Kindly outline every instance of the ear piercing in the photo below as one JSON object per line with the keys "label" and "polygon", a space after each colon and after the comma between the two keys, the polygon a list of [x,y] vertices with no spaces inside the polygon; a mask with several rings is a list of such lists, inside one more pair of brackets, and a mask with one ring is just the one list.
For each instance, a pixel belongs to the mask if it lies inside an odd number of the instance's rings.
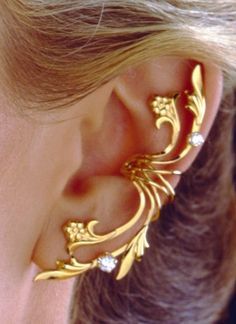
{"label": "ear piercing", "polygon": [[[119,268],[116,274],[117,281],[127,275],[135,260],[140,260],[144,254],[145,249],[149,247],[147,239],[147,231],[152,221],[159,218],[162,205],[160,194],[164,194],[169,199],[173,199],[175,194],[174,190],[169,182],[167,181],[166,176],[173,175],[181,175],[181,171],[170,167],[186,156],[192,148],[202,145],[204,143],[204,139],[200,131],[205,113],[206,105],[203,89],[203,82],[201,66],[197,64],[192,73],[192,94],[185,92],[187,104],[184,108],[192,114],[192,121],[191,130],[178,154],[174,155],[180,136],[181,126],[177,105],[179,95],[177,94],[172,97],[153,96],[149,102],[149,106],[154,116],[156,128],[160,129],[163,123],[169,123],[172,128],[172,137],[170,143],[162,152],[150,155],[143,155],[141,154],[130,159],[124,164],[121,171],[123,175],[131,181],[138,192],[140,200],[138,209],[132,218],[125,224],[104,235],[96,234],[96,226],[99,222],[93,219],[87,223],[83,223],[75,221],[68,221],[63,229],[66,240],[66,244],[68,255],[68,260],[64,261],[58,260],[56,263],[56,269],[43,271],[36,276],[35,280],[50,279],[64,279],[76,276],[94,268],[98,268],[103,271],[110,273],[119,265]],[[140,219],[144,220],[141,228],[130,241],[125,244],[114,251],[105,253],[86,263],[80,262],[74,255],[75,251],[83,246],[89,246],[112,240],[121,235],[133,227]]]}

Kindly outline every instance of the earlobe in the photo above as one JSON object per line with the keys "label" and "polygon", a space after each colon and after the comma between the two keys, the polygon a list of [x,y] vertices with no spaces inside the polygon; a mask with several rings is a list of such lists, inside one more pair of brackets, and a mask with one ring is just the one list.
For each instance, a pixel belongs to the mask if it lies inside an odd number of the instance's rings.
{"label": "earlobe", "polygon": [[[150,148],[151,154],[147,151],[146,153],[137,155],[131,158],[123,165],[122,174],[131,181],[139,194],[140,200],[139,208],[129,221],[108,233],[98,235],[96,231],[97,221],[93,220],[85,223],[74,220],[70,220],[65,224],[64,229],[70,261],[57,261],[57,269],[43,272],[36,277],[36,280],[54,278],[63,279],[71,277],[97,267],[106,272],[111,272],[117,265],[119,259],[120,265],[117,275],[117,279],[123,278],[129,271],[135,259],[140,259],[149,245],[146,237],[149,226],[154,219],[159,217],[159,213],[162,206],[162,195],[170,198],[174,198],[174,188],[175,180],[193,159],[197,154],[195,147],[200,146],[214,119],[215,111],[208,111],[208,118],[212,120],[207,121],[205,93],[207,76],[203,77],[203,68],[198,64],[192,69],[188,83],[184,74],[181,79],[186,84],[186,89],[181,82],[172,93],[182,92],[182,100],[176,95],[154,95],[149,102],[149,110],[142,111],[143,107],[142,100],[137,93],[138,102],[136,112],[128,83],[126,88],[121,87],[116,90],[127,109],[134,113],[138,132],[141,128],[150,134],[149,126],[145,122],[152,123],[152,128],[162,129],[162,125],[169,124],[170,142],[161,150],[148,143],[146,147]],[[131,229],[142,219],[142,225],[128,243],[121,245],[118,249],[106,251],[89,262],[82,263],[75,256],[75,251],[85,245],[93,245],[112,241]],[[186,122],[185,114],[192,116],[191,125]],[[189,70],[189,66],[185,67],[181,61],[179,68]],[[216,103],[209,94],[209,102]],[[143,136],[144,143],[149,139]],[[170,84],[177,82],[171,79]],[[138,90],[133,88],[134,93]],[[191,157],[186,160],[187,155]]]}

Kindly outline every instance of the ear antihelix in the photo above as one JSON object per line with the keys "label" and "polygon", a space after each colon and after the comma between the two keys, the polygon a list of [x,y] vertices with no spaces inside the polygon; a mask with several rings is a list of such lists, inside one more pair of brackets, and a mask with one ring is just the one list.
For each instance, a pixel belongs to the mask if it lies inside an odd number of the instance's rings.
{"label": "ear antihelix", "polygon": [[[99,223],[95,220],[84,223],[73,220],[69,220],[63,227],[64,234],[66,239],[66,247],[68,254],[68,260],[64,261],[60,260],[56,261],[56,268],[51,270],[44,270],[35,277],[35,281],[46,279],[67,279],[81,274],[94,268],[98,268],[109,273],[118,267],[116,274],[116,279],[119,280],[127,275],[135,260],[140,260],[149,246],[147,239],[147,232],[152,221],[159,218],[162,205],[161,194],[167,197],[166,201],[174,198],[175,192],[172,186],[167,179],[170,175],[175,176],[181,176],[181,171],[174,168],[176,163],[185,157],[192,148],[202,145],[204,143],[204,139],[201,133],[201,129],[205,114],[206,106],[203,87],[202,67],[197,64],[192,73],[191,84],[192,82],[192,91],[183,93],[187,100],[187,104],[184,109],[188,110],[192,116],[192,124],[190,132],[186,136],[184,144],[180,151],[173,156],[178,143],[181,129],[181,124],[177,107],[177,103],[179,94],[169,97],[162,97],[155,94],[148,102],[149,108],[153,114],[156,127],[160,129],[163,123],[169,123],[172,128],[172,137],[170,142],[166,148],[161,152],[148,155],[141,154],[131,158],[121,167],[121,172],[125,177],[131,181],[138,192],[140,200],[138,209],[128,222],[110,232],[103,235],[96,234],[96,225]],[[142,226],[130,241],[111,252],[104,251],[103,255],[98,255],[97,258],[85,263],[80,262],[75,256],[75,251],[84,246],[90,246],[110,241],[130,230],[140,219],[144,220]]]}

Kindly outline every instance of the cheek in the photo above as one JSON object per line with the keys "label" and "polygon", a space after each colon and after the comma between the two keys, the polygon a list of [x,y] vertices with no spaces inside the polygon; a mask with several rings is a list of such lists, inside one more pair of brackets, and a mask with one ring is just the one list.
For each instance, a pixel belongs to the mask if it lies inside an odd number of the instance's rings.
{"label": "cheek", "polygon": [[81,162],[81,149],[80,138],[78,128],[59,125],[35,126],[26,121],[14,119],[6,119],[0,131],[0,218],[1,222],[0,233],[0,243],[4,248],[4,252],[1,256],[2,261],[0,267],[0,273],[20,281],[22,273],[29,264],[31,257],[33,248],[37,241],[42,229],[46,222],[50,220],[50,212],[63,190],[65,184],[70,176],[78,169]]}

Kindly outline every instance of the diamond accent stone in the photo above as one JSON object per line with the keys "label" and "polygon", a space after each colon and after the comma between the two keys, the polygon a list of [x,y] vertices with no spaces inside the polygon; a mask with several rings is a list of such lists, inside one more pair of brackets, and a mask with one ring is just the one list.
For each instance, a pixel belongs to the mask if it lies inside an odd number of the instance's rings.
{"label": "diamond accent stone", "polygon": [[189,137],[189,142],[192,146],[197,147],[203,144],[204,143],[204,139],[201,133],[197,132],[194,132],[190,134]]}
{"label": "diamond accent stone", "polygon": [[105,254],[107,255],[102,256],[97,259],[99,269],[105,272],[109,272],[108,273],[112,272],[115,268],[118,262],[118,260],[116,258],[109,254]]}

